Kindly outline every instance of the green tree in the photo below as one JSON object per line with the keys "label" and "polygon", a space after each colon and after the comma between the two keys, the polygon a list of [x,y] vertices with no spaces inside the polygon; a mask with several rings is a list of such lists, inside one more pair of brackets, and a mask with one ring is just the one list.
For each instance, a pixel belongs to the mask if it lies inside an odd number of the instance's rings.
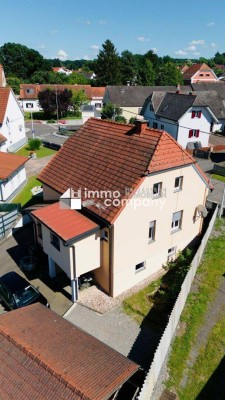
{"label": "green tree", "polygon": [[174,63],[170,62],[166,63],[158,69],[156,80],[156,84],[161,86],[172,85],[176,86],[183,83],[183,79],[181,71],[177,67]]}
{"label": "green tree", "polygon": [[67,83],[70,84],[80,84],[85,85],[90,84],[89,78],[88,80],[84,75],[81,74],[83,73],[76,73],[74,72],[68,76],[67,79]]}
{"label": "green tree", "polygon": [[139,69],[138,82],[139,84],[145,86],[151,86],[155,84],[156,75],[154,70],[153,67],[152,62],[148,59],[144,59],[143,62],[143,64],[140,70]]}
{"label": "green tree", "polygon": [[74,112],[75,115],[78,116],[79,116],[80,112],[80,109],[81,105],[89,103],[88,102],[88,98],[83,90],[74,91],[76,90],[72,91],[72,105]]}
{"label": "green tree", "polygon": [[119,56],[114,45],[110,40],[106,40],[104,44],[102,45],[103,49],[99,53],[96,62],[95,68],[95,72],[97,76],[97,83],[102,86],[111,85],[117,85],[121,84],[120,60]]}
{"label": "green tree", "polygon": [[5,43],[0,49],[0,62],[3,66],[5,71],[6,76],[16,76],[21,79],[30,79],[30,77],[35,71],[40,70],[50,70],[51,68],[50,64],[43,57],[40,53],[35,50],[27,48],[27,47],[20,44],[10,43]]}
{"label": "green tree", "polygon": [[119,107],[111,103],[107,103],[102,109],[102,114],[101,118],[104,119],[116,120],[115,119],[116,117],[121,115],[122,113],[122,109]]}
{"label": "green tree", "polygon": [[15,94],[20,94],[20,85],[22,82],[20,79],[15,76],[8,76],[6,82],[7,80],[7,86],[10,86],[13,90]]}
{"label": "green tree", "polygon": [[130,51],[126,50],[121,53],[121,68],[122,84],[126,85],[129,81],[131,85],[136,83],[137,75],[137,66],[136,62],[135,57]]}

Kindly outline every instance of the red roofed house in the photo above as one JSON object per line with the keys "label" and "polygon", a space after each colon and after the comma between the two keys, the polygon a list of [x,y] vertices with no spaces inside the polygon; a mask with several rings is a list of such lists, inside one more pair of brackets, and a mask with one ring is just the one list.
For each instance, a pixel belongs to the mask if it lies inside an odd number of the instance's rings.
{"label": "red roofed house", "polygon": [[[91,118],[67,140],[65,144],[38,176],[43,185],[44,198],[56,203],[32,212],[37,240],[49,258],[49,271],[52,277],[56,272],[56,265],[67,274],[71,281],[73,300],[78,299],[78,278],[91,271],[100,286],[113,297],[120,294],[161,269],[169,257],[176,255],[178,251],[184,249],[202,230],[202,214],[198,212],[198,205],[205,205],[206,197],[210,186],[207,178],[197,165],[195,160],[166,132],[148,128],[146,121],[137,121],[135,125],[127,125]],[[60,196],[71,187],[73,196],[70,209],[62,207],[65,195],[60,201]]]}
{"label": "red roofed house", "polygon": [[88,98],[90,105],[94,105],[97,109],[101,108],[103,103],[103,99],[105,91],[105,87],[92,87],[89,85],[77,85],[79,84],[71,85],[64,85],[56,84],[58,85],[50,84],[20,84],[20,104],[24,111],[30,111],[35,112],[43,110],[39,107],[38,97],[38,93],[43,90],[49,88],[53,90],[62,91],[66,89],[73,91],[83,90]]}
{"label": "red roofed house", "polygon": [[0,396],[2,400],[10,399],[27,400],[111,400],[116,398],[117,393],[126,388],[132,386],[133,391],[138,391],[138,387],[134,386],[135,374],[139,374],[138,365],[92,336],[83,331],[49,309],[38,303],[4,314],[0,316],[0,367],[1,375]]}
{"label": "red roofed house", "polygon": [[29,159],[26,157],[15,154],[11,154],[3,152],[0,152],[0,201],[8,201],[23,184],[26,180],[25,164]]}
{"label": "red roofed house", "polygon": [[54,67],[52,68],[53,72],[58,73],[64,74],[68,76],[71,74],[72,74],[73,71],[68,69],[64,67]]}
{"label": "red roofed house", "polygon": [[16,98],[11,88],[7,87],[0,87],[0,151],[6,152],[8,151],[13,152],[20,148],[27,142],[27,138],[25,132],[24,116],[22,111]]}
{"label": "red roofed house", "polygon": [[203,63],[201,64],[194,64],[192,65],[187,69],[183,72],[183,76],[184,84],[196,83],[201,82],[215,82],[219,80],[213,71],[207,64]]}

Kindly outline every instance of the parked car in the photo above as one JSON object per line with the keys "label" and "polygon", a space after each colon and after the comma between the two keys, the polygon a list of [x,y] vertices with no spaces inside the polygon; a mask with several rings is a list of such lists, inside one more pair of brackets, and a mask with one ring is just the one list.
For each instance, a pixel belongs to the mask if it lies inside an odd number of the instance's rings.
{"label": "parked car", "polygon": [[5,305],[7,309],[11,310],[23,307],[27,305],[39,302],[48,307],[50,307],[48,303],[46,298],[39,292],[38,288],[36,288],[27,281],[22,277],[15,272],[10,272],[0,277],[0,301]]}

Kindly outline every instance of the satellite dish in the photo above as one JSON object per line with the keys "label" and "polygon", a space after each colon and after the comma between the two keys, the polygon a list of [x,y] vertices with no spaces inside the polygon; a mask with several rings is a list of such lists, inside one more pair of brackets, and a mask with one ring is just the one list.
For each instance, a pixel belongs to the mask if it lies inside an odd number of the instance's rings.
{"label": "satellite dish", "polygon": [[201,205],[198,205],[197,209],[199,213],[202,217],[206,217],[208,213],[208,212],[205,206],[200,204]]}

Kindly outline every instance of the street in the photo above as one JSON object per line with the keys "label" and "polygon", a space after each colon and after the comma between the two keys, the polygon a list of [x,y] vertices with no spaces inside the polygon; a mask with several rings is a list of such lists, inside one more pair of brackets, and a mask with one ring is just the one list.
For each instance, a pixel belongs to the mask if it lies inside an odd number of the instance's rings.
{"label": "street", "polygon": [[51,142],[53,142],[59,144],[63,144],[67,139],[67,137],[65,137],[58,135],[58,129],[57,125],[53,124],[39,123],[33,123],[34,131],[34,135],[32,132],[32,123],[30,122],[26,122],[25,124],[26,136],[29,138],[37,138]]}

